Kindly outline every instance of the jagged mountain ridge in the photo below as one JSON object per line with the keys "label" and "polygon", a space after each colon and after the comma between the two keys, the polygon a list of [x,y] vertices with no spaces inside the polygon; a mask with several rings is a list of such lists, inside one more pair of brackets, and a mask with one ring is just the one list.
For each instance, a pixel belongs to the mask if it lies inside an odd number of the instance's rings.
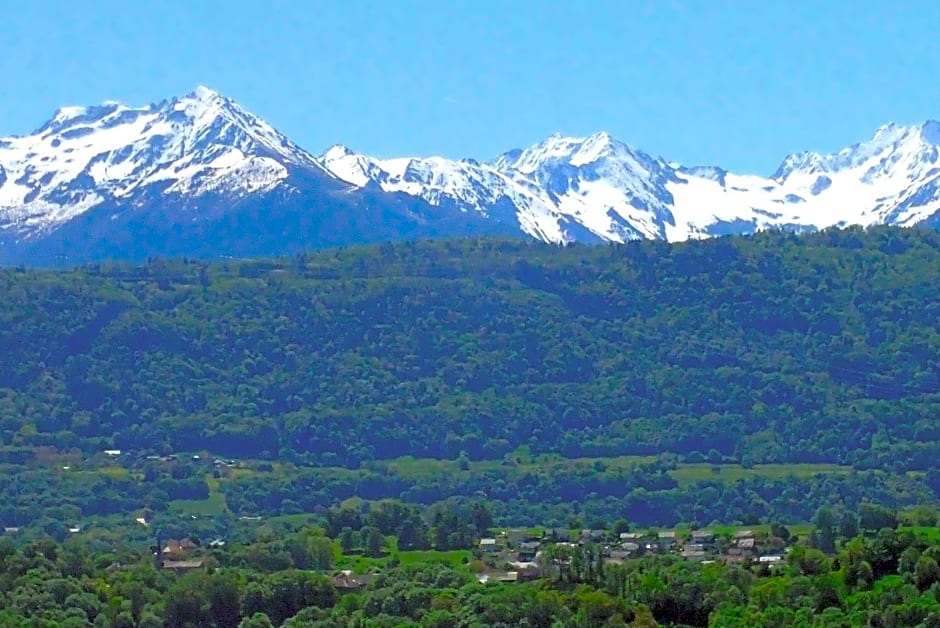
{"label": "jagged mountain ridge", "polygon": [[[585,138],[568,138],[555,135],[528,149],[511,151],[487,163],[439,159],[373,159],[336,145],[318,159],[334,175],[357,186],[376,185],[385,190],[416,194],[434,204],[449,202],[469,211],[487,212],[498,201],[515,205],[524,232],[549,242],[590,239],[620,241],[636,238],[659,238],[673,241],[774,228],[805,230],[834,226],[892,224],[909,226],[924,223],[935,224],[940,214],[940,123],[932,121],[911,128],[890,124],[879,129],[872,139],[831,154],[807,152],[789,155],[772,176],[738,175],[718,167],[684,167],[654,157],[601,133]],[[495,181],[481,189],[478,182]]]}
{"label": "jagged mountain ridge", "polygon": [[66,264],[103,259],[139,259],[154,255],[233,256],[291,253],[302,249],[404,238],[478,234],[525,235],[548,242],[603,241],[656,238],[672,241],[775,228],[802,230],[849,224],[938,224],[940,213],[940,122],[911,127],[885,125],[870,139],[829,155],[809,152],[788,155],[773,176],[738,175],[717,167],[683,167],[624,144],[602,132],[583,139],[553,135],[529,148],[512,150],[488,162],[434,158],[375,159],[336,145],[317,158],[230,99],[202,86],[186,95],[136,109],[113,101],[92,107],[64,107],[32,134],[0,139],[0,263]]}
{"label": "jagged mountain ridge", "polygon": [[512,232],[475,215],[443,212],[414,197],[377,191],[362,191],[327,172],[313,156],[230,99],[202,86],[186,95],[136,109],[114,102],[92,107],[65,107],[30,135],[0,138],[0,263],[64,265],[108,259],[142,260],[155,255],[214,257],[288,254],[317,247],[409,237],[432,237],[462,232],[483,234]]}

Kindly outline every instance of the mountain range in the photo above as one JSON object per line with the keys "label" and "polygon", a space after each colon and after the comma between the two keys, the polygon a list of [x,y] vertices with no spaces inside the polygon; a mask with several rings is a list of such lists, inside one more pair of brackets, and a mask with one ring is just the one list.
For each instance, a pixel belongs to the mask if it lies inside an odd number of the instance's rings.
{"label": "mountain range", "polygon": [[91,107],[65,107],[30,135],[0,138],[0,263],[59,266],[113,259],[138,261],[152,256],[237,257],[293,253],[321,247],[414,238],[477,235],[523,236],[554,243],[659,239],[674,241],[776,229],[802,231],[849,225],[940,225],[940,123],[932,120],[916,126],[884,125],[870,139],[831,154],[805,152],[788,155],[771,176],[735,174],[717,166],[683,166],[649,154],[600,132],[583,139],[553,135],[529,148],[512,150],[486,162],[435,157],[376,159],[337,144],[316,157],[230,99],[202,86],[187,94],[137,109],[114,101]]}

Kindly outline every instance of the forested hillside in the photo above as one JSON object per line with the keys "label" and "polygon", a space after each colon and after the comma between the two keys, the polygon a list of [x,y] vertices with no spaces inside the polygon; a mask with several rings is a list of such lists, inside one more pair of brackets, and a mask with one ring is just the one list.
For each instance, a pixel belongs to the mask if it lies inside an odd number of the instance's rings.
{"label": "forested hillside", "polygon": [[850,228],[803,236],[772,234],[671,245],[655,242],[561,248],[514,241],[471,239],[333,250],[289,259],[214,263],[155,260],[141,267],[103,265],[62,272],[10,269],[0,272],[0,430],[8,457],[23,447],[118,448],[159,452],[206,451],[230,457],[285,457],[308,464],[354,466],[363,460],[401,457],[498,459],[519,448],[571,457],[675,453],[685,462],[834,463],[902,472],[925,470],[940,457],[940,234],[930,231]]}

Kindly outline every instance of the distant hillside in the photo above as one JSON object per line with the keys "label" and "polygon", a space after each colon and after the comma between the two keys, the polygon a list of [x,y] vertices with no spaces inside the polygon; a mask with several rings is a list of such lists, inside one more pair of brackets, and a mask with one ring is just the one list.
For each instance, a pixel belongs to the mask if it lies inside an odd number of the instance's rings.
{"label": "distant hillside", "polygon": [[814,235],[767,234],[671,245],[661,242],[566,248],[509,240],[455,240],[332,250],[288,259],[236,262],[153,261],[143,267],[105,265],[64,272],[9,270],[0,272],[0,437],[5,445],[44,445],[156,450],[206,450],[228,456],[287,456],[317,464],[356,464],[359,460],[400,456],[498,458],[519,447],[571,456],[673,452],[688,461],[827,462],[905,470],[927,469],[940,457],[940,233],[880,228],[825,231]]}

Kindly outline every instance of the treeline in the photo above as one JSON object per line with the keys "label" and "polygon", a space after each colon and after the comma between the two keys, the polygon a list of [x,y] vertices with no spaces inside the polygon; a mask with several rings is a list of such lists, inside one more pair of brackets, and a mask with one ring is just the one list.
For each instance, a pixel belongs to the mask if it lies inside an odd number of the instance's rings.
{"label": "treeline", "polygon": [[768,462],[831,462],[897,471],[928,470],[940,454],[940,428],[936,416],[940,375],[940,233],[886,228],[834,230],[803,236],[776,233],[671,245],[658,242],[567,248],[489,239],[439,241],[334,250],[288,259],[213,263],[155,260],[144,266],[100,265],[63,272],[0,270],[0,440],[15,453],[23,447],[50,446],[95,451],[107,447],[161,452],[207,450],[224,456],[289,458],[305,464],[354,467],[363,461],[409,455],[438,458],[498,459],[519,447],[571,457],[672,452],[687,460],[733,460],[748,464]]}
{"label": "treeline", "polygon": [[0,526],[26,526],[44,531],[62,541],[71,526],[109,515],[130,525],[138,515],[167,522],[173,518],[173,499],[209,507],[215,516],[206,520],[207,534],[226,535],[242,516],[296,515],[318,512],[355,497],[366,501],[397,500],[424,510],[453,498],[484,502],[499,526],[534,525],[592,527],[591,522],[626,518],[642,526],[674,526],[681,523],[757,524],[775,522],[798,523],[808,521],[819,507],[836,502],[850,509],[871,501],[894,509],[940,502],[940,470],[934,469],[925,474],[821,468],[810,476],[796,467],[788,475],[785,468],[767,476],[741,467],[696,466],[697,479],[680,484],[670,474],[678,471],[675,459],[668,456],[654,461],[629,463],[616,459],[579,462],[552,460],[519,464],[513,459],[496,464],[406,461],[370,463],[359,469],[300,467],[288,463],[245,462],[237,468],[215,467],[211,460],[156,462],[125,468],[113,464],[63,469],[59,466],[3,466],[0,475]]}
{"label": "treeline", "polygon": [[[498,524],[564,526],[571,521],[611,521],[623,516],[643,526],[673,526],[686,521],[706,525],[713,522],[750,524],[780,521],[795,523],[808,521],[819,507],[838,502],[851,509],[868,500],[896,509],[940,501],[940,484],[931,487],[923,478],[869,471],[846,475],[822,474],[801,478],[795,476],[775,478],[752,477],[726,482],[718,473],[681,487],[664,472],[664,463],[652,463],[628,471],[593,468],[581,474],[566,472],[554,474],[549,470],[520,472],[510,468],[500,472],[460,474],[432,473],[425,477],[401,477],[387,471],[355,471],[332,477],[318,469],[282,470],[278,473],[245,475],[222,484],[228,506],[235,512],[251,514],[293,514],[306,512],[353,497],[376,500],[394,499],[425,506],[457,496],[468,499],[482,496],[487,501]],[[933,471],[928,478],[936,480],[940,477]]]}

